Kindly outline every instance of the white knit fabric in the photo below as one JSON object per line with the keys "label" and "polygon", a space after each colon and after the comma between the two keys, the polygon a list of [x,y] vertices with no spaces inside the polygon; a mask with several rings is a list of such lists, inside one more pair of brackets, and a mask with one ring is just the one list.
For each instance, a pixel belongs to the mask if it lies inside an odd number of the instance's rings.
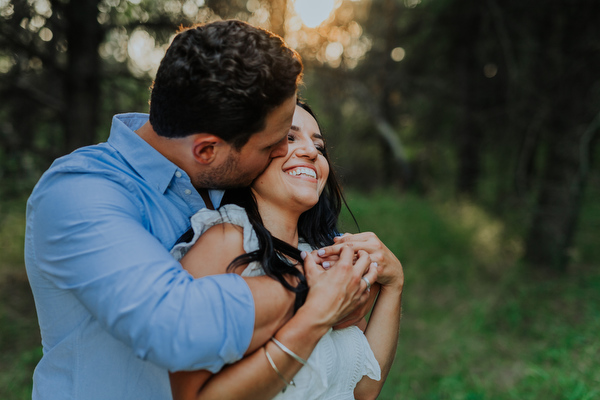
{"label": "white knit fabric", "polygon": [[[296,385],[277,395],[274,399],[279,400],[354,400],[353,391],[359,380],[365,375],[375,380],[381,379],[380,367],[363,333],[359,328],[354,326],[340,330],[330,330],[318,343],[308,360],[308,365],[303,367],[293,379]],[[225,205],[217,211],[206,209],[201,210],[192,217],[191,224],[195,235],[190,243],[182,243],[175,246],[171,252],[176,259],[181,259],[193,244],[197,241],[198,237],[211,227],[223,223],[229,223],[237,225],[243,228],[243,247],[246,252],[252,252],[258,248],[258,241],[254,230],[249,221],[245,210],[235,205]],[[259,276],[264,274],[261,264],[257,262],[253,262],[243,271],[242,276]],[[299,249],[310,250],[306,244],[301,244]]]}

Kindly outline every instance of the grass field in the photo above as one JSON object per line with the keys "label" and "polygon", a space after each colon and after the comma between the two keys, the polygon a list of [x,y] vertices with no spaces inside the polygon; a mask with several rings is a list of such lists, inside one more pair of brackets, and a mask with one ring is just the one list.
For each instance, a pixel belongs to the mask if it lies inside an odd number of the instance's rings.
{"label": "grass field", "polygon": [[[549,276],[529,270],[518,261],[522,251],[521,239],[508,226],[472,203],[455,201],[441,202],[387,192],[375,193],[365,196],[350,192],[348,198],[362,230],[376,232],[403,262],[406,277],[402,325],[396,361],[380,399],[600,399],[600,251],[598,240],[600,229],[600,205],[588,199],[583,210],[577,242],[572,252],[574,260],[566,275]],[[35,313],[22,262],[22,247],[24,231],[24,201],[0,202],[0,399],[31,399],[31,373],[41,353]],[[356,231],[346,216],[344,226],[350,231]],[[597,192],[591,197],[600,198]]]}

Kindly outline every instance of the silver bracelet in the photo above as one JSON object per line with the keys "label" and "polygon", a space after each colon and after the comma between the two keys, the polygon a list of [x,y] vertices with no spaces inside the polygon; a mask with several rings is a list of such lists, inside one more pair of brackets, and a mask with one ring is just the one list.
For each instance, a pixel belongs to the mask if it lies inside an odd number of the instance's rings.
{"label": "silver bracelet", "polygon": [[279,348],[298,362],[302,364],[302,365],[306,365],[307,363],[308,362],[297,355],[280,342],[274,337],[270,338]]}
{"label": "silver bracelet", "polygon": [[[276,366],[273,360],[267,350],[264,346],[265,353],[268,360],[270,364],[279,377],[286,385],[287,386],[291,386],[295,387],[296,386],[294,381],[292,380],[288,383],[284,376],[281,373]],[[285,391],[286,387],[282,390]]]}

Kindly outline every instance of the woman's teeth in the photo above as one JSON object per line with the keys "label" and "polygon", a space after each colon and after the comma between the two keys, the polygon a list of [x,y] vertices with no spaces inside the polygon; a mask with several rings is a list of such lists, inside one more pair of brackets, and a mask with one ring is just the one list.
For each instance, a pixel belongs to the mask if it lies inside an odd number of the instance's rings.
{"label": "woman's teeth", "polygon": [[316,179],[316,172],[313,170],[309,168],[299,167],[301,168],[295,168],[291,170],[287,171],[287,174],[294,176],[304,175]]}

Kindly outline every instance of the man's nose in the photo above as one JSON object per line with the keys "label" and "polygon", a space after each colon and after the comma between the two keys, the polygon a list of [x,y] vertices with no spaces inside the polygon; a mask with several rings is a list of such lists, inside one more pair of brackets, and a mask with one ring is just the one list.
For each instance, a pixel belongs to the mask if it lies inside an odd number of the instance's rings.
{"label": "man's nose", "polygon": [[275,158],[284,156],[287,154],[288,150],[288,142],[287,140],[283,140],[278,144],[277,144],[275,148],[274,147],[271,153],[271,158]]}

